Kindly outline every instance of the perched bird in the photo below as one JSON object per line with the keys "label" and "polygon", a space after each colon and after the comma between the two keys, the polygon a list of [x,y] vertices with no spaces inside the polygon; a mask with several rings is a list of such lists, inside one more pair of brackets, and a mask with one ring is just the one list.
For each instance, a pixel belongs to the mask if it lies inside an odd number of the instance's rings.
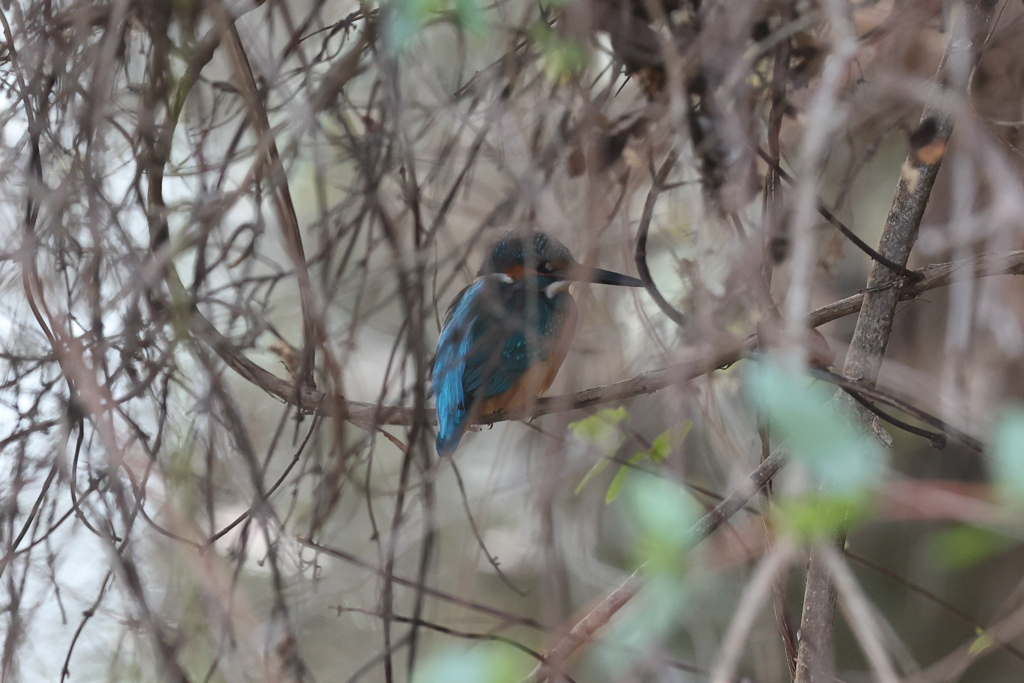
{"label": "perched bird", "polygon": [[501,235],[481,267],[476,281],[456,295],[449,308],[440,335],[433,369],[432,390],[436,398],[438,429],[436,445],[439,456],[453,453],[467,428],[479,417],[500,410],[520,410],[549,387],[564,360],[575,331],[578,310],[567,289],[574,280],[642,288],[643,282],[633,277],[581,265],[575,261],[568,249],[555,239],[539,231],[526,235],[510,231]]}

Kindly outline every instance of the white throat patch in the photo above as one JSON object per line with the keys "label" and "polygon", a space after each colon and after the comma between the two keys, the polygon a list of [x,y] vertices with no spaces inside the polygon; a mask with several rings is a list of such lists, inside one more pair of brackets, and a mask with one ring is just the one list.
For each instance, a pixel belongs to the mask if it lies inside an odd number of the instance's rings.
{"label": "white throat patch", "polygon": [[552,298],[562,291],[566,291],[572,282],[568,280],[560,280],[552,283],[543,289],[547,298]]}

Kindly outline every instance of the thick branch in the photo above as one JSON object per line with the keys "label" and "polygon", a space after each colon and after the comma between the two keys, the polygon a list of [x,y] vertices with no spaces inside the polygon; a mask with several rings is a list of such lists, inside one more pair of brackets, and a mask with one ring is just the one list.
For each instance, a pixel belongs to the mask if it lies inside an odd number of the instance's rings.
{"label": "thick branch", "polygon": [[[870,387],[875,386],[889,338],[901,292],[894,284],[900,281],[888,268],[877,262],[871,267],[867,289],[860,302],[861,308],[843,372],[845,376]],[[829,567],[820,553],[814,553],[808,563],[795,683],[831,683],[834,677],[832,655],[833,628],[836,594]],[[919,174],[913,183],[903,176],[898,183],[878,249],[880,254],[897,265],[905,267],[916,238],[942,158],[933,163],[915,165]],[[939,81],[958,94],[966,94],[968,76],[976,61],[996,7],[995,0],[969,0],[951,34],[939,70]],[[932,111],[927,107],[922,118],[935,118],[939,138],[948,139],[953,129],[953,118],[948,113]],[[871,415],[850,396],[843,395],[838,398],[851,415],[868,422]],[[845,541],[845,533],[836,540],[841,549]]]}

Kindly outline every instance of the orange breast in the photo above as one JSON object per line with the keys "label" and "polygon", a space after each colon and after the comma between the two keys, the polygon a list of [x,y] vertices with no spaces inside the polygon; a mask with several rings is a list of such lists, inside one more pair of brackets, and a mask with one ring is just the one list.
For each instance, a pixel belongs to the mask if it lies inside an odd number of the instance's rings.
{"label": "orange breast", "polygon": [[478,416],[485,416],[498,411],[522,412],[550,387],[564,361],[575,332],[578,315],[574,304],[570,303],[566,311],[566,315],[559,338],[545,359],[529,368],[517,382],[507,391],[484,400],[471,422],[476,422]]}

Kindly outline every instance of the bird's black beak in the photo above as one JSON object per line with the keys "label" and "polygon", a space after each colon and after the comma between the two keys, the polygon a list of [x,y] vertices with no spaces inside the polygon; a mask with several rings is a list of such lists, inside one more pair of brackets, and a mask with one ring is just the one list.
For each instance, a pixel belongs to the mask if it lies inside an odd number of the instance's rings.
{"label": "bird's black beak", "polygon": [[596,268],[591,270],[590,276],[587,281],[602,284],[635,287],[645,287],[644,283],[639,279],[629,276],[611,271]]}
{"label": "bird's black beak", "polygon": [[574,264],[561,274],[565,280],[589,282],[601,284],[635,287],[645,287],[644,283],[636,278],[611,271],[585,266],[578,264]]}

